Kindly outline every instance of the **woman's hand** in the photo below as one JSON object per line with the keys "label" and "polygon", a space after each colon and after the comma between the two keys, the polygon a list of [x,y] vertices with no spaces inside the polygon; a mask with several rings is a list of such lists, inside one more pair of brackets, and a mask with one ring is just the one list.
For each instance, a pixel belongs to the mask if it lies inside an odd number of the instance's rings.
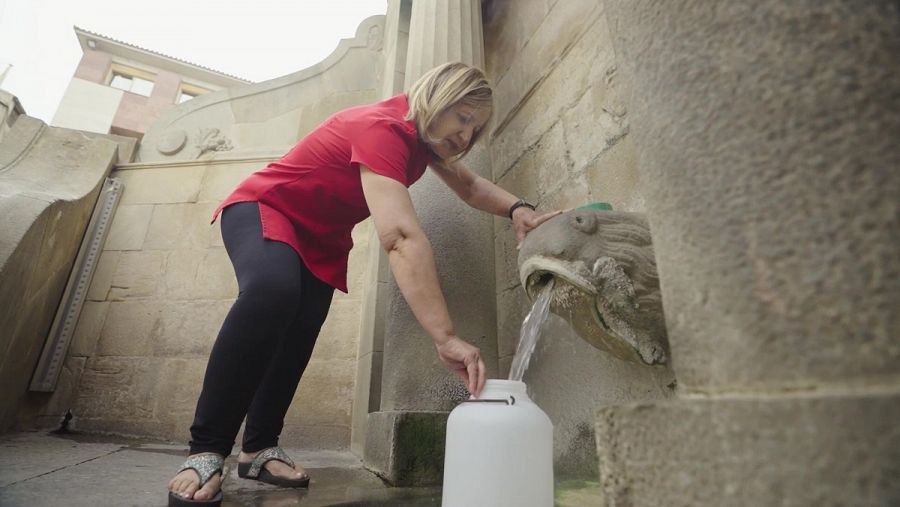
{"label": "woman's hand", "polygon": [[454,335],[448,340],[436,346],[439,355],[444,364],[460,376],[471,394],[477,399],[484,386],[486,378],[485,365],[481,357],[479,348]]}
{"label": "woman's hand", "polygon": [[529,232],[551,218],[552,218],[565,212],[565,210],[560,210],[543,214],[539,214],[527,207],[522,206],[514,210],[512,215],[513,223],[516,232],[517,244],[517,250],[521,248],[522,243]]}

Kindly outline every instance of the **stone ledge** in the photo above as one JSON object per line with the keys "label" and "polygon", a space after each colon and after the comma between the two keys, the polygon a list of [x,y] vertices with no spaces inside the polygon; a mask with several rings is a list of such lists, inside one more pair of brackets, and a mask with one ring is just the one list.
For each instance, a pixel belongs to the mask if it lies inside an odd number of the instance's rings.
{"label": "stone ledge", "polygon": [[814,396],[755,399],[695,399],[602,408],[597,414],[596,427],[601,483],[607,506],[699,505],[900,505],[900,425],[900,394],[848,396]]}
{"label": "stone ledge", "polygon": [[448,412],[392,412],[376,412],[368,414],[367,434],[364,457],[364,466],[394,486],[416,486],[437,485],[442,483],[445,437]]}

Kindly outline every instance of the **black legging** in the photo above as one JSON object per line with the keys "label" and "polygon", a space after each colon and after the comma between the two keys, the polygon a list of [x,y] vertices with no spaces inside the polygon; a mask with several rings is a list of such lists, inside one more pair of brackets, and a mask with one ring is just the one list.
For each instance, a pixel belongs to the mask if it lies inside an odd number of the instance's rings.
{"label": "black legging", "polygon": [[242,446],[244,452],[253,452],[277,445],[283,422],[301,376],[311,356],[315,342],[328,311],[334,289],[315,277],[306,267],[292,247],[284,243],[263,239],[258,205],[255,201],[229,205],[222,213],[221,224],[223,240],[237,277],[239,294],[224,322],[211,352],[191,431],[190,453],[215,452],[225,456],[230,454],[242,421],[246,417]]}

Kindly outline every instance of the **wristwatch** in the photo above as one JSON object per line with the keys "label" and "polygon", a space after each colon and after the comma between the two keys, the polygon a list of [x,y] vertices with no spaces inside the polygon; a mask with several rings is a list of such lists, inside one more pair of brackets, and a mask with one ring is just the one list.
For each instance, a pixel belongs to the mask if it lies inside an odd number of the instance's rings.
{"label": "wristwatch", "polygon": [[510,206],[508,213],[509,218],[512,219],[514,211],[520,207],[526,207],[532,209],[530,210],[535,210],[535,206],[527,202],[523,199],[520,199]]}

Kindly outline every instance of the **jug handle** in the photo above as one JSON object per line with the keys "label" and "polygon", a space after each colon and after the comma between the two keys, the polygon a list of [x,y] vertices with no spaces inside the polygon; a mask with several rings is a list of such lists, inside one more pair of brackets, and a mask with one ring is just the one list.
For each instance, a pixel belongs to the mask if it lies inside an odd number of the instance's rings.
{"label": "jug handle", "polygon": [[463,403],[504,403],[511,406],[515,404],[515,400],[514,396],[510,395],[508,399],[471,399],[463,401]]}

